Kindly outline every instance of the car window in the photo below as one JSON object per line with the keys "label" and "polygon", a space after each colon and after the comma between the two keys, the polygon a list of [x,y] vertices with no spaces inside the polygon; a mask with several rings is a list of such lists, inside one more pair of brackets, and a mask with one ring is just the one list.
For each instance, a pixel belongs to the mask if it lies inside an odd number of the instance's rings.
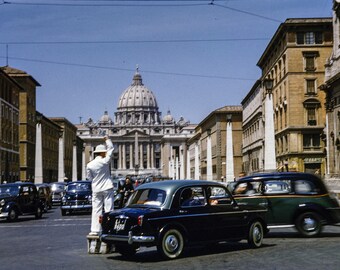
{"label": "car window", "polygon": [[261,192],[261,182],[257,181],[252,181],[248,182],[241,182],[236,184],[234,188],[232,193],[237,196],[241,196],[248,195],[246,196],[260,194]]}
{"label": "car window", "polygon": [[134,192],[130,201],[129,200],[129,205],[142,205],[161,206],[165,201],[166,197],[166,193],[164,190],[158,189],[139,189]]}
{"label": "car window", "polygon": [[264,191],[263,189],[264,194],[268,195],[273,194],[289,194],[291,191],[291,181],[289,180],[274,180],[270,181],[265,181],[264,184]]}
{"label": "car window", "polygon": [[0,194],[5,194],[9,195],[14,196],[18,195],[19,191],[18,187],[16,186],[0,186]]}
{"label": "car window", "polygon": [[206,200],[203,188],[201,187],[187,187],[182,190],[180,198],[180,203],[181,207],[193,207],[202,206],[206,204]]}
{"label": "car window", "polygon": [[81,191],[90,191],[91,189],[91,184],[89,183],[71,183],[73,184],[68,184],[66,187],[66,191],[72,192]]}
{"label": "car window", "polygon": [[319,189],[316,187],[314,183],[308,180],[299,180],[295,181],[295,193],[298,194],[315,194],[319,193]]}
{"label": "car window", "polygon": [[229,194],[224,187],[209,187],[208,190],[208,196],[209,204],[212,205],[222,205],[229,204],[231,203],[231,199]]}

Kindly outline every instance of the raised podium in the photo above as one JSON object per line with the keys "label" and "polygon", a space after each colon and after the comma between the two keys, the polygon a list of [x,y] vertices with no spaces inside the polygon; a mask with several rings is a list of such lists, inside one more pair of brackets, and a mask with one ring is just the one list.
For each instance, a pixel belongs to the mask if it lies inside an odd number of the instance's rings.
{"label": "raised podium", "polygon": [[88,253],[91,254],[106,254],[114,252],[114,248],[113,245],[107,244],[101,241],[100,240],[100,236],[98,235],[87,235],[87,239]]}

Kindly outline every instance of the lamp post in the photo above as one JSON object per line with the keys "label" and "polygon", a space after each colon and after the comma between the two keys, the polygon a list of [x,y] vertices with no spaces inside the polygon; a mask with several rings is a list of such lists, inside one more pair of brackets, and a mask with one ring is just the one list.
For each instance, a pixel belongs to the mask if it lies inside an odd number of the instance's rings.
{"label": "lamp post", "polygon": [[268,78],[263,80],[263,86],[266,94],[265,99],[265,126],[264,149],[264,171],[271,171],[276,170],[276,164],[275,143],[274,120],[273,95],[272,97],[273,85],[273,80]]}

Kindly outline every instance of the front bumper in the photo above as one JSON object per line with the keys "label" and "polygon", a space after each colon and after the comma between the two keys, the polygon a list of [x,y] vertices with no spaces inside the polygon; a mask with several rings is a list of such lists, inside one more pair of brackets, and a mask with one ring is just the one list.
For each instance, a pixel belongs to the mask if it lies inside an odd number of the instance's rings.
{"label": "front bumper", "polygon": [[9,212],[0,212],[0,219],[7,218],[9,214]]}
{"label": "front bumper", "polygon": [[155,237],[153,236],[133,236],[132,231],[129,231],[128,235],[118,235],[102,234],[100,237],[101,241],[105,242],[103,243],[122,242],[127,242],[128,244],[139,243],[151,243],[155,241]]}
{"label": "front bumper", "polygon": [[61,205],[61,209],[66,210],[90,210],[92,209],[92,205],[90,204],[83,204],[79,205]]}

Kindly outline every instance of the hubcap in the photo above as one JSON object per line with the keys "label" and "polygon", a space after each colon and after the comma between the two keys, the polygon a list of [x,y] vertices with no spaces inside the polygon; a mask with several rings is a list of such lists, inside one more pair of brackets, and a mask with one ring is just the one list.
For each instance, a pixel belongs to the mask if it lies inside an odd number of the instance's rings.
{"label": "hubcap", "polygon": [[317,224],[315,220],[309,217],[307,217],[303,219],[303,226],[304,230],[309,231],[311,231],[315,230],[317,225],[315,224]]}
{"label": "hubcap", "polygon": [[256,243],[259,243],[257,242],[261,241],[262,235],[262,233],[258,226],[256,226],[253,231],[253,236]]}
{"label": "hubcap", "polygon": [[165,247],[169,252],[173,252],[177,249],[178,245],[178,241],[176,237],[172,235],[170,235],[166,238],[165,243]]}

